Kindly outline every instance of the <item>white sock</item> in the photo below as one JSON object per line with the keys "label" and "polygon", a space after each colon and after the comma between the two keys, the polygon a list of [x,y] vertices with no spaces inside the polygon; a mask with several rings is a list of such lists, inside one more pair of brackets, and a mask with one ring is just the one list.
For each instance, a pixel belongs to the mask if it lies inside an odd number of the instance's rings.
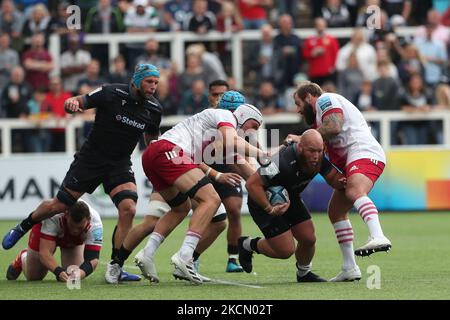
{"label": "white sock", "polygon": [[380,238],[384,237],[384,235],[380,224],[378,215],[378,211],[376,207],[370,198],[366,196],[364,196],[357,199],[354,204],[354,207],[358,210],[359,214],[368,227],[371,237],[376,238]]}
{"label": "white sock", "polygon": [[238,257],[238,254],[230,254],[229,257],[229,259],[238,259],[239,255]]}
{"label": "white sock", "polygon": [[297,263],[296,262],[297,270],[297,274],[299,277],[303,277],[304,276],[311,271],[312,266],[312,262],[307,265],[300,265]]}
{"label": "white sock", "polygon": [[253,252],[253,249],[251,247],[251,242],[252,238],[251,237],[247,237],[243,242],[242,244],[244,249],[250,252]]}
{"label": "white sock", "polygon": [[150,258],[153,258],[156,251],[163,241],[164,241],[165,237],[160,234],[156,232],[152,232],[149,237],[147,244],[144,249],[144,255]]}
{"label": "white sock", "polygon": [[344,220],[334,223],[333,225],[335,232],[341,251],[343,258],[343,264],[342,269],[346,271],[355,268],[356,264],[353,247],[353,230],[351,225],[350,220]]}
{"label": "white sock", "polygon": [[192,257],[195,249],[198,243],[201,238],[200,234],[193,231],[188,230],[181,248],[179,252],[181,258],[185,261],[189,261]]}

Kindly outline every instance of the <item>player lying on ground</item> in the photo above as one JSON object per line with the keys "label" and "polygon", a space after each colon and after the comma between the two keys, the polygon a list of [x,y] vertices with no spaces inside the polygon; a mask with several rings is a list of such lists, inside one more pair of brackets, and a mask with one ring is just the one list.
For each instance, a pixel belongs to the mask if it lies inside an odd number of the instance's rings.
{"label": "player lying on ground", "polygon": [[[55,198],[43,201],[28,217],[5,235],[2,244],[4,249],[10,249],[34,225],[41,221],[66,210],[71,206],[85,193],[92,193],[98,185],[103,184],[104,189],[118,209],[118,220],[112,236],[113,245],[111,258],[114,259],[126,235],[131,228],[136,211],[137,191],[134,174],[132,170],[130,157],[143,133],[147,142],[159,136],[159,128],[161,120],[162,107],[153,96],[159,80],[159,70],[151,64],[141,64],[136,67],[130,84],[116,84],[104,85],[85,95],[69,98],[65,103],[65,110],[69,113],[82,112],[87,109],[96,108],[96,115],[93,127],[86,141],[75,155],[74,159]],[[121,280],[139,280],[139,277],[126,274],[120,270]]]}
{"label": "player lying on ground", "polygon": [[[380,223],[377,208],[368,195],[377,180],[384,170],[386,159],[383,149],[373,136],[361,112],[349,101],[343,96],[332,93],[323,93],[321,89],[317,84],[310,82],[304,82],[294,94],[294,99],[299,111],[304,117],[306,122],[320,132],[326,144],[326,149],[331,162],[344,173],[347,180],[346,190],[334,190],[328,208],[328,214],[335,231],[343,257],[342,271],[331,281],[349,281],[361,279],[361,272],[355,261],[354,254],[361,256],[366,256],[378,251],[388,251],[391,247],[391,242],[384,236]],[[365,245],[353,251],[353,230],[347,213],[352,207],[356,209],[368,228],[370,233],[369,240]],[[299,140],[296,135],[289,138]]]}
{"label": "player lying on ground", "polygon": [[[258,158],[263,158],[267,157],[266,153],[250,144],[238,135],[237,130],[258,129],[262,121],[262,115],[254,106],[243,104],[233,113],[227,110],[207,109],[181,122],[161,136],[158,141],[150,144],[143,155],[143,163],[144,171],[154,187],[162,196],[171,207],[171,211],[163,216],[156,225],[149,239],[148,260],[153,261],[154,253],[169,232],[175,228],[181,222],[191,209],[191,203],[190,199],[194,199],[198,204],[193,213],[185,239],[179,251],[172,256],[172,263],[191,281],[195,283],[202,283],[201,279],[195,270],[192,257],[199,241],[209,224],[221,201],[205,174],[200,168],[200,162],[205,161],[205,150],[208,150],[213,138],[222,142],[225,159],[235,162],[235,150],[245,156],[252,156]],[[141,260],[137,265],[143,265],[142,271],[146,277],[151,278],[151,270],[145,267],[145,261]]]}
{"label": "player lying on ground", "polygon": [[[7,280],[16,280],[22,272],[28,281],[43,280],[48,271],[54,273],[58,281],[68,281],[71,272],[66,269],[73,265],[79,267],[80,279],[83,279],[91,274],[96,268],[98,264],[100,252],[102,245],[103,228],[99,213],[82,200],[79,200],[63,213],[58,214],[44,220],[33,227],[29,237],[28,248],[21,251],[9,266],[6,275]],[[61,253],[61,263],[59,264],[54,257],[57,247],[60,247]]]}
{"label": "player lying on ground", "polygon": [[[323,282],[327,281],[311,271],[316,239],[311,215],[302,200],[300,194],[319,172],[333,188],[343,189],[345,185],[345,179],[330,163],[323,153],[324,146],[321,136],[316,130],[311,129],[304,132],[301,141],[281,148],[279,153],[273,155],[271,163],[267,166],[262,166],[247,180],[246,187],[248,191],[248,205],[251,216],[263,234],[264,238],[240,237],[239,242],[239,261],[246,272],[251,272],[253,252],[260,253],[272,258],[287,259],[295,253],[298,282]],[[282,186],[288,191],[290,202],[272,206],[266,195],[265,190],[272,186]],[[297,247],[294,240],[298,241]]]}

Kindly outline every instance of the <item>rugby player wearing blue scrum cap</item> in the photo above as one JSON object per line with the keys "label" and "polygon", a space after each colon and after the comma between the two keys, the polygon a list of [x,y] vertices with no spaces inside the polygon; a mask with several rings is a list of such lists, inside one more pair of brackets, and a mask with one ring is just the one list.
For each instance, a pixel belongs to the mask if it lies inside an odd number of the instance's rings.
{"label": "rugby player wearing blue scrum cap", "polygon": [[43,201],[29,216],[6,234],[2,243],[3,249],[10,249],[36,224],[66,210],[75,204],[84,193],[92,193],[101,183],[118,210],[118,221],[113,233],[112,240],[113,245],[111,261],[107,266],[107,271],[105,276],[107,283],[116,283],[120,281],[139,280],[123,271],[118,259],[120,248],[125,237],[132,226],[133,219],[136,212],[137,192],[134,174],[131,168],[130,157],[143,133],[147,142],[158,137],[162,111],[160,103],[153,97],[159,80],[159,71],[153,64],[140,64],[136,67],[130,84],[106,84],[85,95],[76,96],[65,101],[65,110],[69,113],[82,113],[85,109],[96,108],[96,118],[92,129],[86,141],[75,155],[75,159],[72,163],[64,179],[56,196],[52,199]]}

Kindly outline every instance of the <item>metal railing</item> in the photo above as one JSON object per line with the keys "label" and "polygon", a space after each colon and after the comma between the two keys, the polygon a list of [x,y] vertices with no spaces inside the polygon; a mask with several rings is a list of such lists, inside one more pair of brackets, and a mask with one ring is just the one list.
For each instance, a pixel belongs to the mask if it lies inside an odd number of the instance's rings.
{"label": "metal railing", "polygon": [[[400,149],[429,149],[450,150],[450,111],[436,111],[423,114],[412,114],[399,111],[386,111],[384,112],[369,112],[363,113],[366,120],[372,122],[378,122],[380,125],[380,143],[386,151]],[[76,152],[77,140],[76,129],[83,126],[84,120],[80,118],[74,117],[72,118],[52,119],[37,123],[36,121],[23,119],[0,119],[0,125],[2,148],[0,158],[7,158],[15,155],[18,153],[12,153],[12,130],[17,129],[58,128],[65,128],[65,153],[71,155]],[[425,121],[429,121],[438,120],[443,122],[443,143],[434,145],[391,145],[390,139],[392,122],[411,121]],[[284,125],[289,124],[296,124],[300,123],[300,116],[292,113],[282,113],[277,115],[265,116],[262,129],[267,125],[280,128]],[[171,127],[187,117],[188,116],[168,116],[163,118],[161,126],[166,127]],[[264,147],[267,140],[265,130],[260,130],[261,134],[260,139]]]}
{"label": "metal railing", "polygon": [[[143,43],[151,37],[159,42],[170,43],[170,59],[176,63],[180,72],[184,70],[185,60],[185,43],[190,42],[200,42],[229,41],[231,44],[231,53],[232,75],[236,80],[236,84],[238,88],[242,88],[244,76],[243,59],[243,42],[248,41],[261,40],[261,32],[258,30],[245,30],[234,33],[211,31],[206,34],[202,35],[196,33],[183,31],[173,32],[133,33],[109,34],[86,34],[84,41],[87,44],[104,44],[108,45],[108,51],[110,60],[119,54],[119,45],[129,43]],[[60,68],[61,42],[59,34],[54,34],[50,37],[49,50],[54,60],[55,66],[54,73],[59,74]],[[339,39],[348,39],[355,30],[352,28],[329,28],[327,33]],[[402,37],[414,35],[417,31],[417,27],[404,27],[396,29],[396,33]],[[295,29],[293,33],[304,39],[317,33],[314,29],[309,28],[305,29]],[[274,31],[274,36],[279,32]]]}

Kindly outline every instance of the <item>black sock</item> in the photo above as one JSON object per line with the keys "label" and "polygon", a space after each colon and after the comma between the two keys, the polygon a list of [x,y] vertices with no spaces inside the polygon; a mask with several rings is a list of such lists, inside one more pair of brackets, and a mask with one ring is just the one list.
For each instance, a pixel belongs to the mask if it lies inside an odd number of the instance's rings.
{"label": "black sock", "polygon": [[21,226],[22,230],[26,232],[30,230],[37,222],[36,222],[32,220],[32,216],[33,212],[29,214],[29,216],[20,223],[20,228]]}
{"label": "black sock", "polygon": [[113,232],[112,237],[112,251],[111,258],[113,261],[118,259],[117,258],[119,249],[116,249],[115,246],[115,236],[117,228],[117,225],[116,225]]}
{"label": "black sock", "polygon": [[261,253],[258,250],[257,246],[257,242],[262,238],[259,237],[255,237],[257,238],[251,239],[250,244],[251,249],[258,254]]}
{"label": "black sock", "polygon": [[133,251],[131,251],[127,249],[122,245],[120,249],[118,251],[115,259],[113,259],[114,264],[115,263],[117,263],[121,266],[119,267],[123,267],[124,262],[126,261],[132,252]]}
{"label": "black sock", "polygon": [[232,245],[228,244],[227,249],[227,253],[230,255],[234,255],[238,254],[239,250],[238,252],[238,246],[236,245]]}
{"label": "black sock", "polygon": [[112,249],[111,260],[115,262],[119,261],[118,255],[119,251],[119,249],[115,248]]}
{"label": "black sock", "polygon": [[196,251],[194,251],[193,256],[193,260],[196,261],[198,260],[201,254]]}

